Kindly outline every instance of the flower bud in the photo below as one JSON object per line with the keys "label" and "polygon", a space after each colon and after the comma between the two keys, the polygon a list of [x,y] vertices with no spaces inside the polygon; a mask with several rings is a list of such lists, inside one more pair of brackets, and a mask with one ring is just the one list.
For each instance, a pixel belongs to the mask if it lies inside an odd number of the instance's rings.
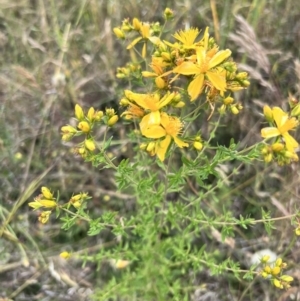
{"label": "flower bud", "polygon": [[298,156],[295,152],[285,151],[284,153],[284,157],[289,158],[295,161],[298,161],[299,160]]}
{"label": "flower bud", "polygon": [[277,258],[276,263],[275,261],[275,266],[281,267],[283,261],[282,258]]}
{"label": "flower bud", "polygon": [[193,146],[196,150],[201,151],[203,147],[203,144],[201,142],[197,141],[196,140],[193,144]]}
{"label": "flower bud", "polygon": [[157,76],[157,74],[153,72],[147,71],[142,71],[142,76],[145,77],[153,77]]}
{"label": "flower bud", "polygon": [[132,25],[136,31],[139,31],[140,30],[142,25],[140,21],[136,18],[134,18],[132,22]]}
{"label": "flower bud", "polygon": [[292,276],[287,275],[283,275],[279,278],[282,280],[286,282],[292,282],[294,280]]}
{"label": "flower bud", "polygon": [[42,224],[46,224],[48,222],[51,212],[52,211],[43,211],[45,212],[41,212],[38,218],[38,219]]}
{"label": "flower bud", "polygon": [[53,199],[53,195],[47,187],[43,187],[42,186],[41,191],[43,195],[46,199]]}
{"label": "flower bud", "polygon": [[264,255],[260,260],[262,264],[263,262],[263,264],[268,262],[270,259],[270,255]]}
{"label": "flower bud", "polygon": [[166,61],[171,61],[172,57],[171,57],[170,53],[166,52],[162,52],[161,55],[162,58]]}
{"label": "flower bud", "polygon": [[141,150],[146,150],[146,149],[148,145],[148,144],[145,143],[141,143],[139,147]]}
{"label": "flower bud", "polygon": [[93,107],[92,107],[88,110],[87,117],[91,122],[95,119],[94,118],[95,111]]}
{"label": "flower bud", "polygon": [[291,116],[294,117],[299,117],[300,115],[300,104],[297,104],[292,110],[291,112]]}
{"label": "flower bud", "polygon": [[85,133],[89,133],[91,129],[91,128],[88,122],[84,121],[80,121],[82,122],[79,122],[78,126],[77,126],[81,131]]}
{"label": "flower bud", "polygon": [[147,152],[151,152],[155,147],[155,145],[156,145],[154,141],[151,142],[147,145],[146,150]]}
{"label": "flower bud", "polygon": [[238,108],[235,106],[231,106],[230,108],[231,112],[235,115],[237,115],[239,112]]}
{"label": "flower bud", "polygon": [[266,274],[271,274],[271,270],[272,272],[270,265],[269,267],[268,265],[264,267],[264,272],[268,273]]}
{"label": "flower bud", "polygon": [[265,146],[261,149],[261,153],[262,155],[266,155],[270,153],[270,151],[269,146]]}
{"label": "flower bud", "polygon": [[248,87],[250,85],[250,81],[246,80],[242,81],[243,88],[244,87]]}
{"label": "flower bud", "polygon": [[77,130],[73,127],[69,125],[65,125],[67,126],[62,126],[61,129],[62,133],[65,134],[76,134],[77,132]]}
{"label": "flower bud", "polygon": [[273,157],[272,153],[270,153],[265,156],[264,157],[264,161],[267,163],[271,162],[273,158]]}
{"label": "flower bud", "polygon": [[224,114],[226,111],[226,105],[223,104],[219,109],[220,110],[218,110],[220,114]]}
{"label": "flower bud", "polygon": [[91,139],[86,139],[84,142],[85,147],[90,151],[92,152],[94,151],[96,147],[94,141]]}
{"label": "flower bud", "polygon": [[94,115],[94,120],[96,121],[100,121],[104,114],[103,111],[97,111]]}
{"label": "flower bud", "polygon": [[112,117],[116,114],[114,109],[112,108],[106,108],[105,113],[107,117]]}
{"label": "flower bud", "polygon": [[273,116],[272,109],[267,105],[265,105],[263,109],[264,117],[265,115],[266,120],[270,122],[273,121]]}
{"label": "flower bud", "polygon": [[72,256],[71,255],[69,252],[65,251],[61,253],[60,254],[59,256],[64,259],[68,259]]}
{"label": "flower bud", "polygon": [[155,78],[155,82],[156,86],[160,89],[163,89],[167,87],[167,83],[166,82],[163,78],[159,77],[157,77]]}
{"label": "flower bud", "polygon": [[83,156],[86,152],[85,148],[82,147],[78,149],[78,154],[82,155]]}
{"label": "flower bud", "polygon": [[131,262],[126,260],[122,260],[118,259],[120,260],[111,260],[111,264],[114,268],[119,269],[123,269],[127,267],[130,263]]}
{"label": "flower bud", "polygon": [[278,275],[281,271],[281,268],[279,266],[275,266],[273,269],[272,267],[271,274],[274,276]]}
{"label": "flower bud", "polygon": [[181,108],[185,106],[186,105],[184,101],[180,101],[174,105],[174,107],[179,108]]}
{"label": "flower bud", "polygon": [[283,285],[282,285],[281,281],[277,280],[279,279],[274,278],[272,281],[274,286],[278,288],[283,289]]}
{"label": "flower bud", "polygon": [[264,278],[266,278],[270,275],[269,274],[265,272],[261,272],[261,276]]}
{"label": "flower bud", "polygon": [[174,15],[173,9],[172,11],[170,8],[166,8],[164,11],[164,18],[167,20],[169,20],[173,19]]}
{"label": "flower bud", "polygon": [[118,121],[119,117],[116,115],[112,116],[107,122],[107,125],[110,126],[116,125],[114,124]]}
{"label": "flower bud", "polygon": [[126,38],[125,37],[125,34],[124,33],[120,28],[116,27],[113,29],[113,31],[117,37],[117,38],[122,39]]}
{"label": "flower bud", "polygon": [[229,97],[226,97],[223,101],[223,102],[225,105],[229,105],[233,103],[234,99],[233,98],[228,96]]}
{"label": "flower bud", "polygon": [[75,107],[75,114],[76,118],[80,121],[84,119],[84,113],[80,105],[76,104]]}
{"label": "flower bud", "polygon": [[279,152],[283,150],[284,149],[284,145],[282,143],[276,142],[278,143],[274,143],[272,146],[272,150],[275,152]]}
{"label": "flower bud", "polygon": [[119,103],[121,106],[128,106],[129,104],[129,100],[126,98],[122,98]]}

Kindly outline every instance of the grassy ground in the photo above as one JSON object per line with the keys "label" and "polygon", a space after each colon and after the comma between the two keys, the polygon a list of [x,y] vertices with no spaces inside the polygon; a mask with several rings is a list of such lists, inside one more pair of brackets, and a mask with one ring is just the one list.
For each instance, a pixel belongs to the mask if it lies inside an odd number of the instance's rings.
{"label": "grassy ground", "polygon": [[[232,137],[246,145],[258,141],[263,104],[285,106],[289,93],[300,98],[300,2],[291,0],[251,0],[197,1],[168,1],[130,0],[126,1],[76,0],[0,0],[0,221],[5,224],[5,230],[0,237],[0,298],[9,297],[14,300],[82,300],[97,288],[106,278],[91,265],[81,268],[81,262],[66,264],[57,257],[58,253],[66,249],[82,252],[86,249],[97,250],[103,241],[110,241],[107,237],[86,238],[86,225],[79,224],[69,232],[62,231],[56,221],[42,227],[38,224],[36,214],[30,210],[26,204],[44,183],[50,183],[53,190],[60,190],[62,195],[71,195],[74,189],[88,191],[92,196],[96,214],[102,210],[115,206],[123,196],[115,192],[115,186],[108,172],[101,173],[70,154],[70,144],[61,144],[60,127],[70,121],[76,103],[101,109],[111,106],[118,110],[118,104],[124,83],[115,79],[116,68],[125,64],[128,54],[112,33],[112,28],[119,25],[123,19],[137,17],[147,21],[161,21],[163,9],[167,6],[175,10],[174,28],[201,27],[209,26],[222,48],[227,47],[233,51],[233,56],[250,75],[252,84],[246,93],[237,95],[245,108],[237,123],[228,119],[229,125],[217,140],[226,145]],[[272,211],[273,217],[291,214],[299,201],[299,168],[297,164],[282,168],[260,166],[244,168],[239,175],[232,179],[233,185],[219,198],[224,202],[231,202],[233,211],[237,216],[241,213],[259,217],[262,207]],[[268,247],[278,254],[284,254],[292,266],[292,274],[299,284],[299,250],[297,242],[289,247],[292,238],[288,223],[279,223],[276,235],[263,236],[263,229],[253,227],[246,236],[237,238],[235,257]],[[225,292],[224,299],[247,300],[287,300],[292,293],[296,296],[298,288],[292,287],[290,291],[274,292],[270,286],[262,284],[255,290],[251,288],[252,284],[241,282],[233,288],[228,286],[228,280],[212,278],[207,275],[200,275],[209,286],[212,294],[221,288]],[[115,132],[119,140],[113,151],[120,157],[130,157],[130,148],[126,148],[126,137],[121,127]],[[195,292],[191,297],[195,300],[210,300],[199,293]],[[252,240],[252,230],[262,234],[260,240]],[[110,202],[104,203],[107,196],[111,198]]]}

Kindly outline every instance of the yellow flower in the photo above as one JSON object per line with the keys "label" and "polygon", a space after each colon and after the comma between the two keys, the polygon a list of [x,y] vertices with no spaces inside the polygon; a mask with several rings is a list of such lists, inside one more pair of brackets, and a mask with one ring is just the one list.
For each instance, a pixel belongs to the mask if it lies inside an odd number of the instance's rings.
{"label": "yellow flower", "polygon": [[264,115],[268,122],[274,121],[273,120],[273,113],[271,108],[267,105],[265,105],[263,109]]}
{"label": "yellow flower", "polygon": [[69,252],[65,251],[61,253],[60,254],[59,256],[64,259],[68,259],[72,256],[71,255]]}
{"label": "yellow flower", "polygon": [[199,34],[199,32],[198,28],[191,28],[187,30],[181,30],[177,32],[173,35],[174,38],[181,42],[183,47],[186,49],[195,49],[196,46],[194,42],[195,42],[195,40]]}
{"label": "yellow flower", "polygon": [[132,101],[133,101],[139,106],[145,110],[151,111],[150,112],[150,113],[144,116],[140,124],[140,127],[143,128],[148,126],[152,124],[156,124],[159,125],[160,123],[160,109],[166,106],[172,101],[175,96],[175,95],[174,91],[173,93],[167,92],[161,99],[159,94],[142,94],[134,93],[126,89],[125,93],[126,97]]}
{"label": "yellow flower", "polygon": [[273,269],[272,267],[271,274],[274,276],[278,275],[281,271],[280,267],[279,266],[275,266]]}
{"label": "yellow flower", "polygon": [[145,58],[146,56],[146,44],[148,40],[152,43],[155,44],[159,43],[160,41],[159,37],[153,36],[150,30],[150,24],[148,23],[140,23],[139,21],[139,25],[137,28],[139,31],[141,35],[141,36],[133,40],[127,47],[128,50],[135,46],[139,41],[144,40],[144,43],[142,51],[142,57]]}
{"label": "yellow flower", "polygon": [[164,161],[167,150],[171,144],[172,138],[179,148],[188,147],[188,144],[184,142],[179,138],[177,137],[181,132],[183,125],[179,118],[167,115],[166,113],[160,113],[160,124],[151,124],[151,122],[147,123],[146,119],[150,119],[150,114],[146,115],[143,119],[145,119],[145,125],[143,128],[141,125],[141,132],[145,137],[157,139],[165,137],[163,140],[156,142],[155,149],[155,153],[161,161]]}
{"label": "yellow flower", "polygon": [[91,129],[90,124],[86,121],[82,121],[80,122],[79,122],[77,127],[83,132],[85,133],[89,133]]}
{"label": "yellow flower", "polygon": [[121,116],[125,115],[125,119],[131,119],[138,118],[142,118],[145,114],[144,110],[142,109],[138,106],[129,102],[128,101],[129,106],[126,111],[124,111],[121,115]]}
{"label": "yellow flower", "polygon": [[53,195],[50,190],[46,187],[43,187],[42,186],[41,191],[43,195],[46,199],[53,199]]}
{"label": "yellow flower", "polygon": [[[289,118],[288,114],[284,112],[281,108],[275,106],[272,110],[273,119],[274,119],[276,126],[277,127],[267,127],[262,129],[261,132],[261,136],[264,138],[269,138],[273,137],[282,136],[284,139],[286,146],[287,150],[294,153],[294,149],[298,147],[298,143],[288,132],[288,131],[294,129],[298,124],[298,122],[295,117]],[[268,110],[264,109],[264,113]]]}
{"label": "yellow flower", "polygon": [[73,196],[72,197],[69,201],[69,203],[73,205],[76,209],[80,208],[83,202],[89,198],[88,195],[88,193],[84,193],[82,192],[78,194]]}
{"label": "yellow flower", "polygon": [[142,76],[147,77],[155,77],[155,81],[156,85],[159,89],[162,89],[166,87],[167,85],[167,80],[160,76],[164,74],[164,68],[169,64],[167,63],[166,63],[162,57],[154,57],[153,55],[152,60],[150,66],[153,71],[154,72],[148,71],[144,71],[142,72]]}
{"label": "yellow flower", "polygon": [[48,222],[51,212],[52,211],[45,211],[41,213],[38,218],[39,221],[44,224]]}
{"label": "yellow flower", "polygon": [[190,96],[192,101],[196,99],[202,91],[204,84],[205,77],[209,78],[208,79],[215,88],[221,92],[221,96],[226,90],[226,70],[222,68],[215,68],[225,60],[231,55],[231,51],[228,49],[220,51],[215,47],[208,51],[208,27],[204,34],[204,46],[196,47],[196,56],[192,56],[191,59],[196,61],[186,61],[182,63],[178,66],[173,69],[173,72],[184,75],[195,75],[194,79],[190,83],[188,87],[188,92]]}
{"label": "yellow flower", "polygon": [[203,147],[203,144],[199,141],[195,141],[193,144],[193,146],[196,150],[201,151]]}
{"label": "yellow flower", "polygon": [[48,208],[55,208],[57,205],[55,201],[54,200],[40,199],[38,198],[40,197],[36,197],[33,202],[28,203],[29,206],[35,209],[35,210],[43,207]]}
{"label": "yellow flower", "polygon": [[119,260],[111,259],[110,262],[113,267],[117,269],[123,269],[127,267],[130,263],[131,262],[127,260],[117,259]]}
{"label": "yellow flower", "polygon": [[87,149],[92,152],[96,149],[96,146],[93,140],[91,139],[86,139],[84,142],[84,144],[86,148]]}
{"label": "yellow flower", "polygon": [[276,278],[275,277],[272,281],[274,286],[280,289],[283,289],[284,288],[282,282]]}
{"label": "yellow flower", "polygon": [[62,135],[62,139],[63,141],[67,141],[71,139],[77,132],[77,130],[73,127],[69,125],[67,125],[62,127],[61,126]]}
{"label": "yellow flower", "polygon": [[262,264],[263,262],[263,264],[268,262],[270,259],[270,255],[264,255],[260,260]]}
{"label": "yellow flower", "polygon": [[288,275],[283,275],[279,278],[282,280],[286,282],[292,282],[293,281],[293,277]]}
{"label": "yellow flower", "polygon": [[116,27],[112,29],[114,30],[113,31],[118,38],[123,39],[125,38],[125,34],[124,33],[120,28]]}
{"label": "yellow flower", "polygon": [[80,121],[84,119],[84,114],[83,110],[80,105],[76,104],[75,107],[75,114],[76,118]]}
{"label": "yellow flower", "polygon": [[164,18],[167,20],[173,19],[174,15],[173,9],[172,11],[170,8],[166,8],[164,11]]}
{"label": "yellow flower", "polygon": [[108,126],[112,126],[116,124],[119,118],[117,115],[116,115],[112,116],[112,117],[108,119],[107,124]]}

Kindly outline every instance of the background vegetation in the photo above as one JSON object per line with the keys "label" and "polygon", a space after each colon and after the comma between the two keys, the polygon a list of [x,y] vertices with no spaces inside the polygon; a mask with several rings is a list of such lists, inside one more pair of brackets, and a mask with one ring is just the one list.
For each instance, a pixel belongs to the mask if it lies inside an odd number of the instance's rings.
{"label": "background vegetation", "polygon": [[[125,1],[77,0],[0,0],[0,219],[3,224],[0,234],[0,297],[21,300],[87,300],[90,294],[100,288],[109,273],[109,267],[87,264],[82,267],[82,261],[63,262],[57,255],[65,249],[81,254],[92,253],[102,248],[110,247],[111,240],[110,233],[104,231],[96,236],[88,237],[85,222],[80,223],[66,233],[55,220],[42,227],[37,220],[37,214],[29,209],[27,204],[45,183],[51,183],[51,188],[68,197],[74,192],[87,191],[93,196],[90,206],[95,216],[109,210],[134,210],[132,196],[119,193],[110,171],[95,169],[70,153],[71,143],[61,143],[60,127],[70,121],[76,102],[86,108],[93,106],[97,109],[112,107],[116,109],[126,83],[115,78],[116,68],[124,65],[129,55],[113,34],[112,28],[121,24],[123,19],[136,17],[146,21],[162,21],[162,12],[167,5],[175,11],[174,28],[179,29],[195,26],[203,28],[208,25],[222,48],[230,48],[233,52],[233,58],[240,63],[240,69],[248,71],[252,79],[250,89],[237,95],[245,110],[234,120],[228,115],[227,126],[216,140],[220,144],[228,146],[231,138],[245,146],[252,144],[260,139],[261,118],[263,105],[286,107],[289,94],[298,99],[300,95],[300,2],[291,0],[279,0],[169,1],[129,0]],[[206,237],[206,243],[219,249],[220,253],[242,261],[247,266],[247,258],[259,250],[268,248],[277,254],[283,254],[291,267],[290,273],[295,279],[294,286],[287,291],[276,291],[265,281],[257,280],[250,283],[244,280],[234,283],[229,274],[218,277],[204,271],[186,275],[186,283],[192,286],[190,300],[287,300],[293,294],[297,297],[299,282],[299,243],[294,239],[289,222],[278,222],[275,231],[266,236],[263,226],[250,227],[245,235],[237,232],[234,240],[223,244],[217,236]],[[283,167],[273,165],[237,166],[232,162],[232,166],[221,166],[220,173],[235,167],[239,169],[239,173],[231,177],[231,182],[218,198],[225,206],[230,206],[235,217],[242,213],[257,218],[261,218],[261,208],[272,212],[273,217],[292,214],[298,206],[299,200],[299,164]],[[111,151],[119,160],[132,157],[133,149],[129,144],[124,127],[120,124],[114,131],[116,141]],[[206,125],[199,125],[204,133]],[[24,204],[17,209],[15,204]]]}

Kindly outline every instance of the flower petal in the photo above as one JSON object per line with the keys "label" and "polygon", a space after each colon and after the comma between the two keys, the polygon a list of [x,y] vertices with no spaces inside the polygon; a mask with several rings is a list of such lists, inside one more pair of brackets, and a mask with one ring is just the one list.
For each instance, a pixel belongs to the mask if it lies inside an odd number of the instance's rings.
{"label": "flower petal", "polygon": [[167,127],[170,122],[169,115],[167,113],[163,112],[162,112],[160,116],[161,118],[160,124],[165,128],[167,128]]}
{"label": "flower petal", "polygon": [[298,143],[290,134],[286,132],[286,133],[283,134],[283,136],[285,140],[286,146],[288,151],[294,152],[295,148],[297,148],[299,144]]}
{"label": "flower petal", "polygon": [[130,43],[127,47],[127,49],[131,49],[133,47],[141,40],[142,40],[142,37],[139,37],[137,38]]}
{"label": "flower petal", "polygon": [[261,136],[264,138],[268,138],[275,137],[280,135],[280,133],[278,129],[274,127],[266,127],[261,130]]}
{"label": "flower petal", "polygon": [[166,153],[171,142],[171,136],[167,135],[165,139],[159,142],[158,142],[156,151],[157,157],[161,160],[159,161],[164,161]]}
{"label": "flower petal", "polygon": [[281,108],[277,107],[275,107],[272,109],[273,117],[274,119],[278,128],[280,128],[286,122],[288,118],[288,114],[284,112]]}
{"label": "flower petal", "polygon": [[209,69],[210,69],[220,64],[221,63],[231,55],[231,51],[228,49],[224,50],[223,50],[216,53],[209,62]]}
{"label": "flower petal", "polygon": [[162,126],[158,125],[152,125],[145,128],[141,129],[142,135],[148,138],[152,138],[156,139],[164,137],[166,135],[166,131],[165,130]]}
{"label": "flower petal", "polygon": [[191,99],[191,101],[195,100],[199,95],[202,92],[204,80],[204,74],[199,74],[199,75],[195,77],[193,81],[192,80],[188,87],[188,94],[190,95]]}
{"label": "flower petal", "polygon": [[142,134],[144,130],[145,129],[153,125],[159,125],[161,120],[159,111],[155,111],[148,114],[143,117],[140,123],[140,127]]}
{"label": "flower petal", "polygon": [[179,138],[175,136],[173,137],[174,141],[179,148],[188,147],[189,145],[190,144],[186,143]]}
{"label": "flower petal", "polygon": [[225,91],[226,89],[226,78],[223,73],[217,73],[209,71],[206,74],[208,78],[215,88],[221,91]]}
{"label": "flower petal", "polygon": [[288,131],[294,129],[298,124],[298,120],[297,122],[296,118],[289,118],[291,119],[287,119],[283,125],[279,128],[279,131],[283,134]]}
{"label": "flower petal", "polygon": [[173,72],[185,75],[189,75],[198,74],[200,73],[200,68],[198,66],[191,62],[183,62],[183,63],[173,69]]}

